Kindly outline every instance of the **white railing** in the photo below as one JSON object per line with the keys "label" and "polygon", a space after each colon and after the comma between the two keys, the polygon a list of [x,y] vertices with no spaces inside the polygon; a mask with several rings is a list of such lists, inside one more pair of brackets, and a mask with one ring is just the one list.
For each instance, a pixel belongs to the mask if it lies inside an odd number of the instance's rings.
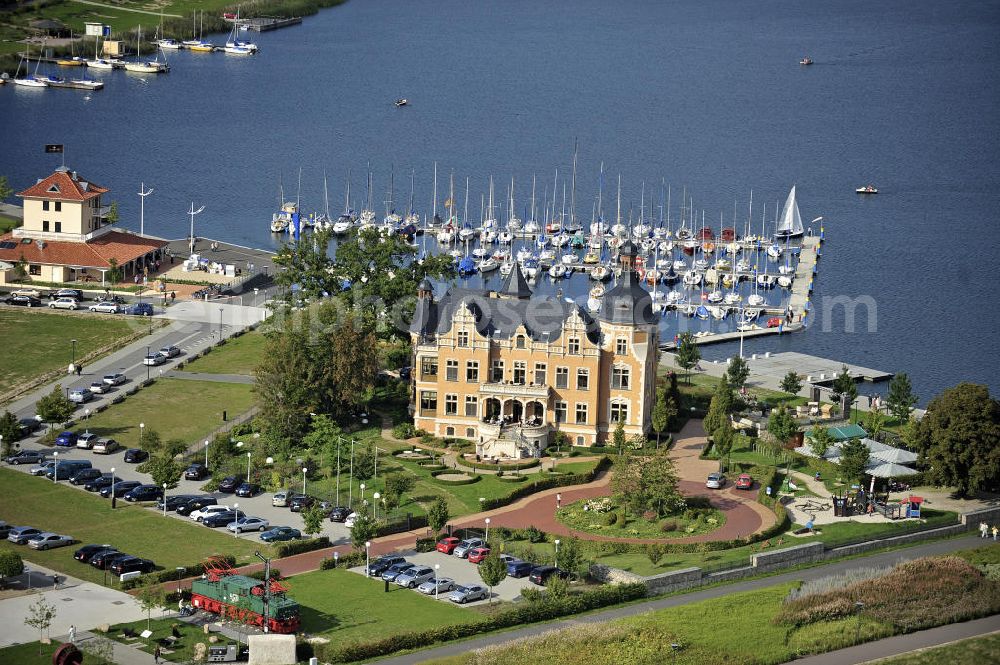
{"label": "white railing", "polygon": [[480,390],[481,394],[494,395],[524,396],[531,397],[547,398],[549,394],[550,389],[548,385],[537,385],[504,383],[486,383],[481,385]]}

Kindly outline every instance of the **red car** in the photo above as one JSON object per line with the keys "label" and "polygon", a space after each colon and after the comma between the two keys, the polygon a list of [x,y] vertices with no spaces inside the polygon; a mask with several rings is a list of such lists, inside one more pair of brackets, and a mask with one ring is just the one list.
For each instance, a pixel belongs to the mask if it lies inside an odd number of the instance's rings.
{"label": "red car", "polygon": [[461,540],[455,537],[445,537],[436,543],[436,551],[446,554],[452,554],[455,548],[460,544]]}
{"label": "red car", "polygon": [[468,558],[469,562],[477,564],[481,563],[490,553],[490,547],[477,547],[470,551]]}
{"label": "red car", "polygon": [[752,489],[753,483],[753,479],[748,473],[744,473],[739,475],[736,481],[735,487],[738,489]]}

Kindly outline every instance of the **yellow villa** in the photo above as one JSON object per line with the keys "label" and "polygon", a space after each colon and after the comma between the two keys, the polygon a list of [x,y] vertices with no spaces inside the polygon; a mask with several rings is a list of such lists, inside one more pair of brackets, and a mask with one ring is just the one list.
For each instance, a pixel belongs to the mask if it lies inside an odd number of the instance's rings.
{"label": "yellow villa", "polygon": [[655,380],[658,349],[658,328],[650,297],[633,268],[637,249],[629,240],[619,250],[621,271],[616,285],[608,290],[595,317],[575,303],[561,298],[534,296],[520,268],[516,265],[497,292],[452,288],[435,301],[432,282],[425,280],[419,285],[417,306],[410,330],[414,349],[412,407],[415,426],[439,436],[475,440],[479,454],[489,457],[537,457],[562,432],[575,447],[605,443],[620,420],[627,435],[648,433],[655,396]]}

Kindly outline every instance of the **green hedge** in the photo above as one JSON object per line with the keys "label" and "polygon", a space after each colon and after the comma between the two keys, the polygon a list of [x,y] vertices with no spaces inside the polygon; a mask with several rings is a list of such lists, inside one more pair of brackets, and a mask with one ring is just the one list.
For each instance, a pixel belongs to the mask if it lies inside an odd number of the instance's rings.
{"label": "green hedge", "polygon": [[320,570],[328,570],[336,567],[343,568],[350,568],[359,566],[365,564],[366,557],[364,552],[351,552],[346,554],[341,555],[338,560],[331,556],[322,560],[320,564]]}
{"label": "green hedge", "polygon": [[482,503],[482,510],[489,510],[508,505],[524,497],[543,490],[558,487],[589,483],[601,472],[611,466],[611,459],[605,455],[590,472],[582,474],[548,474],[544,477],[532,478],[530,483],[516,489],[506,497],[488,499]]}
{"label": "green hedge", "polygon": [[439,475],[450,473],[462,473],[461,471],[457,471],[450,469],[444,469],[431,472],[432,479],[441,484],[457,486],[472,484],[481,480],[481,475],[474,475],[468,478],[460,480],[446,480],[438,478]]}
{"label": "green hedge", "polygon": [[436,547],[436,538],[420,538],[416,540],[415,551],[419,553],[422,553],[434,551]]}
{"label": "green hedge", "polygon": [[[536,459],[532,459],[527,461],[510,464],[501,463],[499,466],[501,470],[505,472],[509,471],[530,469],[539,466],[540,460]],[[465,460],[460,460],[459,464],[463,466],[473,468],[478,470],[495,471],[499,465],[481,462],[473,462]]]}
{"label": "green hedge", "polygon": [[522,475],[502,475],[497,477],[497,479],[502,482],[517,483],[524,482],[528,480],[528,476]]}
{"label": "green hedge", "polygon": [[326,535],[321,537],[295,541],[289,541],[281,543],[275,546],[275,558],[282,558],[294,555],[326,548],[331,546],[330,540]]}
{"label": "green hedge", "polygon": [[341,645],[327,643],[315,645],[315,654],[322,662],[351,662],[381,657],[403,650],[422,648],[434,643],[456,640],[478,634],[530,623],[536,623],[644,598],[648,592],[644,583],[631,584],[606,585],[593,590],[571,595],[558,601],[525,602],[477,622],[398,634],[371,641]]}
{"label": "green hedge", "polygon": [[[161,571],[151,573],[123,581],[119,587],[123,590],[127,590],[144,585],[149,582],[161,583],[199,576],[205,572],[205,566],[203,562],[195,565],[178,569],[174,568],[165,569]],[[223,555],[221,558],[231,566],[234,566],[236,561],[234,555]]]}

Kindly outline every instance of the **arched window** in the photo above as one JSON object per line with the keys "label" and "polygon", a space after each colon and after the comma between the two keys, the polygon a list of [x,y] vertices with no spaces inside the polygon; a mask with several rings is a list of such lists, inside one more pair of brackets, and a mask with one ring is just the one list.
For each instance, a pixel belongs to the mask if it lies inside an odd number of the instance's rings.
{"label": "arched window", "polygon": [[515,340],[516,348],[520,349],[524,349],[526,346],[526,339],[524,335],[518,335]]}

